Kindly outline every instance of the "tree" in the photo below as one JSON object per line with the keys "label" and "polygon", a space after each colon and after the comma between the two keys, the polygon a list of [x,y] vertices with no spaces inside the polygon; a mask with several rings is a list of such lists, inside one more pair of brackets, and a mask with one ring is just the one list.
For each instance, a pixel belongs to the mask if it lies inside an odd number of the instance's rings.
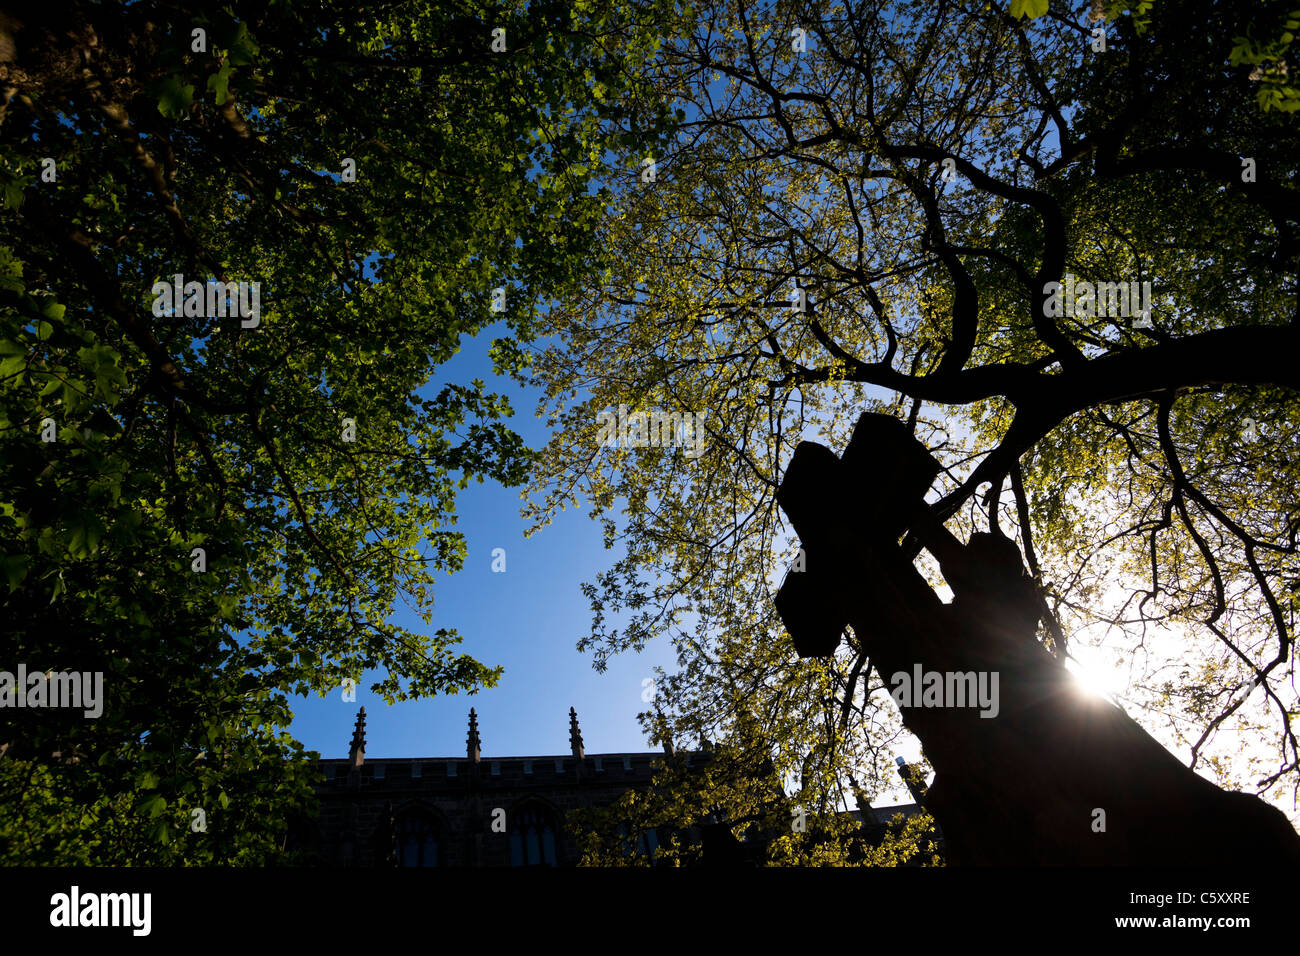
{"label": "tree", "polygon": [[[609,805],[572,813],[570,822],[580,842],[582,866],[717,866],[762,862],[769,865],[831,866],[930,863],[937,859],[929,843],[935,823],[925,811],[903,818],[901,814],[880,829],[877,839],[868,842],[862,823],[825,801],[829,781],[818,779],[830,766],[813,755],[802,765],[798,794],[787,798],[768,752],[768,742],[752,715],[741,711],[730,730],[728,742],[715,748],[707,744],[691,756],[671,750],[655,770],[650,788],[629,790]],[[657,845],[651,845],[645,835],[654,831]]]}
{"label": "tree", "polygon": [[501,672],[455,650],[454,631],[415,632],[387,621],[400,597],[430,621],[435,572],[460,568],[466,547],[455,527],[455,493],[472,479],[520,483],[532,456],[502,421],[512,410],[480,381],[428,385],[465,336],[505,322],[492,353],[497,372],[520,375],[540,305],[571,285],[587,265],[604,195],[591,180],[592,157],[646,150],[665,124],[662,109],[641,95],[633,68],[654,46],[653,24],[669,16],[657,3],[262,3],[106,3],[54,0],[0,21],[0,184],[8,213],[0,227],[0,523],[6,658],[40,671],[103,673],[103,715],[91,720],[72,710],[0,711],[1,858],[36,863],[260,862],[277,856],[286,819],[310,806],[310,765],[287,733],[289,693],[327,692],[375,667],[387,672],[371,689],[390,701],[492,686]]}
{"label": "tree", "polygon": [[[550,320],[561,341],[538,366],[552,398],[587,385],[582,405],[548,404],[558,428],[532,485],[536,520],[583,497],[627,554],[589,585],[595,663],[671,631],[682,669],[658,684],[675,733],[725,738],[742,711],[753,711],[779,773],[790,779],[809,753],[824,754],[826,798],[834,802],[855,773],[869,796],[887,787],[899,715],[857,632],[832,660],[797,660],[771,600],[797,549],[775,495],[799,439],[817,437],[839,452],[862,411],[881,410],[900,419],[943,460],[940,494],[929,510],[958,536],[1011,531],[1036,584],[1041,644],[1061,661],[1103,649],[1130,669],[1120,700],[1149,729],[1226,787],[1251,782],[1294,815],[1300,756],[1291,720],[1296,564],[1297,261],[1296,125],[1288,111],[1259,109],[1248,67],[1229,63],[1231,38],[1273,28],[1272,11],[1192,1],[1139,4],[1143,32],[1123,13],[1097,44],[1088,3],[1063,6],[1028,20],[1001,4],[867,2],[750,4],[740,0],[710,5],[692,37],[666,47],[653,79],[689,112],[654,184],[628,189],[604,229],[619,264]],[[690,456],[633,428],[614,449],[593,442],[597,411],[618,406],[703,413],[709,447]],[[1150,302],[1119,302],[1118,282],[1151,282]],[[912,534],[903,543],[939,587],[934,565]]]}

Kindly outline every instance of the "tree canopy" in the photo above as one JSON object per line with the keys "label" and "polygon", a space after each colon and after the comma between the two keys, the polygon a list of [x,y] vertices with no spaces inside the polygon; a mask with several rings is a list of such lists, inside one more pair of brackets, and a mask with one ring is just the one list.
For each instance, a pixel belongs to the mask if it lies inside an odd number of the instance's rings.
{"label": "tree canopy", "polygon": [[[640,90],[636,65],[651,52],[666,11],[656,3],[264,3],[107,3],[54,0],[0,22],[0,186],[6,211],[0,227],[0,611],[8,667],[104,674],[103,714],[5,709],[0,715],[1,860],[47,863],[260,862],[281,853],[285,820],[309,806],[309,764],[286,732],[289,693],[326,692],[372,668],[385,674],[372,688],[389,701],[492,686],[501,670],[455,650],[456,633],[405,629],[388,620],[400,598],[430,620],[435,572],[459,569],[466,547],[455,527],[455,493],[470,480],[521,483],[532,456],[504,421],[512,409],[483,383],[436,380],[462,338],[503,322],[492,352],[497,372],[521,375],[540,307],[588,269],[605,194],[591,178],[596,158],[643,151],[665,126],[664,110]],[[209,291],[218,282],[259,304],[229,317]],[[195,294],[161,302],[171,283],[197,282]]]}
{"label": "tree canopy", "polygon": [[[622,191],[601,226],[615,260],[545,319],[558,342],[537,363],[555,432],[532,479],[530,515],[540,527],[559,509],[585,503],[622,555],[588,585],[594,625],[580,642],[596,663],[670,633],[680,669],[663,677],[646,728],[661,721],[678,740],[707,736],[766,752],[810,813],[848,807],[847,790],[873,797],[894,787],[899,712],[853,635],[832,660],[798,660],[771,601],[797,550],[774,495],[797,442],[812,437],[840,451],[862,410],[886,411],[904,420],[946,465],[932,511],[961,536],[992,527],[1015,537],[1043,598],[1042,643],[1063,660],[1078,655],[1122,675],[1115,699],[1147,729],[1222,787],[1258,790],[1295,819],[1300,760],[1295,731],[1296,488],[1299,220],[1296,120],[1240,50],[1263,43],[1275,56],[1294,31],[1284,4],[1234,5],[1191,0],[1099,4],[719,1],[705,5],[691,34],[672,38],[645,69],[663,97],[686,111],[653,179]],[[636,439],[605,448],[596,438],[599,412],[619,407],[702,414],[708,442],[702,456]],[[909,548],[937,583],[933,565],[914,541]]]}
{"label": "tree canopy", "polygon": [[[856,851],[835,809],[891,790],[905,734],[881,677],[853,636],[832,660],[798,660],[771,601],[798,548],[774,497],[796,443],[811,437],[841,449],[861,411],[888,411],[925,440],[946,466],[931,508],[958,535],[998,528],[1015,537],[1043,601],[1042,643],[1058,657],[1119,666],[1118,700],[1168,746],[1225,787],[1257,789],[1295,817],[1300,758],[1295,729],[1297,347],[1300,337],[1296,99],[1286,62],[1300,15],[1282,3],[893,0],[710,0],[691,10],[659,0],[479,3],[107,3],[53,0],[0,25],[0,608],[9,660],[39,671],[103,672],[104,712],[0,711],[0,859],[44,863],[264,862],[281,856],[284,820],[311,805],[308,756],[285,732],[291,694],[324,693],[373,669],[387,701],[490,687],[500,670],[458,650],[454,631],[404,629],[389,620],[400,599],[432,621],[434,574],[461,566],[455,494],[471,480],[530,484],[535,525],[582,500],[624,554],[589,584],[594,664],[668,634],[679,652],[645,724],[662,739],[721,741],[705,777],[668,766],[658,794],[625,799],[599,822],[633,828],[696,815],[777,833],[790,808],[770,788],[779,780],[814,823],[771,842],[769,862],[898,862],[921,850],[927,821],[913,818],[873,852]],[[483,384],[437,377],[463,337],[493,328],[495,370],[541,384],[553,439],[536,455],[506,425],[510,405]],[[602,442],[603,412],[623,408],[702,424],[703,454],[636,430]],[[908,551],[937,583],[932,560],[909,538]],[[623,858],[597,840],[589,862]]]}

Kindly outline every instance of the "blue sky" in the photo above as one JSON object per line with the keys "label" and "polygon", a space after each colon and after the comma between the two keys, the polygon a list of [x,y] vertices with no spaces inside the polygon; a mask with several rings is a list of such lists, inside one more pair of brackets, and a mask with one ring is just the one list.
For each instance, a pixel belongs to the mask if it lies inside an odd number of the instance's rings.
{"label": "blue sky", "polygon": [[[579,587],[617,558],[602,546],[599,526],[580,511],[569,510],[525,541],[519,488],[473,483],[457,496],[458,529],[465,535],[468,553],[463,571],[441,576],[435,594],[432,628],[455,628],[464,638],[456,653],[468,653],[486,665],[506,668],[497,686],[474,695],[458,695],[389,705],[366,689],[374,678],[369,672],[356,688],[356,703],[343,702],[341,688],[327,697],[291,697],[295,718],[290,730],[306,747],[328,758],[346,757],[357,709],[367,708],[367,758],[464,756],[469,707],[477,709],[484,757],[568,754],[568,710],[576,707],[588,753],[653,751],[635,717],[650,706],[642,701],[643,679],[654,676],[654,667],[675,668],[675,655],[668,636],[651,643],[644,652],[614,656],[603,674],[594,672],[590,655],[577,652],[575,645],[590,629],[590,608]],[[544,421],[534,416],[540,393],[493,374],[487,348],[504,329],[495,326],[462,341],[461,352],[439,370],[433,386],[482,377],[490,390],[509,396],[515,415],[511,425],[531,447],[540,448],[548,438]],[[400,603],[392,620],[414,630],[427,626]],[[505,548],[506,571],[492,572],[492,551]]]}
{"label": "blue sky", "polygon": [[[343,702],[341,688],[327,697],[290,698],[296,716],[290,731],[307,747],[330,759],[346,755],[358,707],[367,708],[367,759],[410,756],[445,757],[464,755],[470,706],[477,710],[483,757],[543,755],[568,753],[568,708],[576,708],[588,753],[654,751],[635,716],[651,706],[642,699],[643,683],[659,666],[670,673],[678,667],[669,635],[661,635],[642,652],[613,655],[604,674],[593,670],[590,655],[575,650],[577,640],[590,632],[591,610],[579,587],[622,556],[604,550],[598,525],[581,511],[567,510],[529,540],[524,539],[525,522],[520,518],[520,490],[484,482],[461,491],[457,499],[458,529],[465,535],[468,553],[463,571],[440,577],[431,628],[455,628],[465,640],[453,650],[506,669],[497,687],[472,694],[390,705],[366,690],[373,677],[368,671],[356,688],[356,703]],[[540,390],[527,389],[493,372],[487,349],[495,336],[509,334],[502,324],[462,340],[460,354],[438,370],[429,394],[443,383],[483,378],[491,390],[508,395],[516,414],[510,424],[532,448],[541,448],[549,438],[543,421],[535,416]],[[392,620],[416,631],[427,626],[400,603]],[[505,548],[507,571],[491,571],[493,548]],[[917,758],[919,749],[912,742],[900,750],[909,761]],[[709,86],[719,96],[727,84],[720,79]],[[699,115],[691,104],[685,104],[688,119]],[[783,33],[771,41],[782,45],[790,41]],[[816,49],[816,39],[807,37],[808,50]],[[376,260],[367,261],[368,275]]]}

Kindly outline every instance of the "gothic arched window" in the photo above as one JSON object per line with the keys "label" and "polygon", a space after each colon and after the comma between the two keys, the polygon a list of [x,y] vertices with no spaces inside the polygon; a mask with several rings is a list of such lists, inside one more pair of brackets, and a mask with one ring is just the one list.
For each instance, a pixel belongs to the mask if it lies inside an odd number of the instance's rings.
{"label": "gothic arched window", "polygon": [[637,852],[653,859],[658,848],[658,835],[657,830],[652,828],[641,832],[638,837]]}
{"label": "gothic arched window", "polygon": [[629,857],[636,854],[648,857],[653,861],[656,856],[659,845],[659,836],[657,828],[638,830],[634,839],[630,834],[629,826],[625,823],[620,823],[617,830],[623,855]]}
{"label": "gothic arched window", "polygon": [[531,805],[515,812],[510,828],[511,866],[553,866],[557,865],[556,848],[556,827],[551,815],[539,806]]}
{"label": "gothic arched window", "polygon": [[399,867],[431,867],[439,865],[439,846],[436,828],[431,820],[426,814],[415,813],[406,815],[399,820],[397,828],[398,856]]}

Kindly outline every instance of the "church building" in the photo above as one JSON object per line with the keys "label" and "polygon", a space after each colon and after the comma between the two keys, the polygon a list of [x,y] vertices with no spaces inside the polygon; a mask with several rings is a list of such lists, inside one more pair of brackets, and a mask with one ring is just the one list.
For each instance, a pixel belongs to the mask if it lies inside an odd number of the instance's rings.
{"label": "church building", "polygon": [[[305,864],[330,867],[434,867],[573,866],[579,861],[578,843],[563,825],[570,811],[610,805],[629,789],[649,787],[661,752],[587,754],[575,710],[569,712],[569,752],[562,754],[483,758],[477,716],[471,707],[464,757],[366,759],[366,720],[364,706],[358,714],[347,759],[321,759],[322,783],[316,788],[320,806],[318,816],[289,829],[289,847],[305,854]],[[703,842],[706,862],[743,865],[750,854],[722,825],[685,827],[678,831]],[[915,805],[852,813],[869,832],[897,811],[916,812]],[[636,835],[636,851],[652,856],[663,834],[653,830]],[[706,742],[699,750],[685,752],[687,763],[709,761],[713,753]]]}
{"label": "church building", "polygon": [[[629,788],[649,786],[658,752],[586,754],[576,712],[570,708],[568,753],[483,759],[476,712],[471,708],[465,756],[457,758],[366,759],[365,707],[358,715],[347,759],[321,759],[324,781],[317,790],[321,808],[315,820],[293,830],[291,841],[318,865],[366,867],[387,866],[418,867],[563,866],[577,863],[579,849],[562,824],[570,810],[610,804]],[[653,852],[658,843],[656,832],[640,835],[641,852]]]}

